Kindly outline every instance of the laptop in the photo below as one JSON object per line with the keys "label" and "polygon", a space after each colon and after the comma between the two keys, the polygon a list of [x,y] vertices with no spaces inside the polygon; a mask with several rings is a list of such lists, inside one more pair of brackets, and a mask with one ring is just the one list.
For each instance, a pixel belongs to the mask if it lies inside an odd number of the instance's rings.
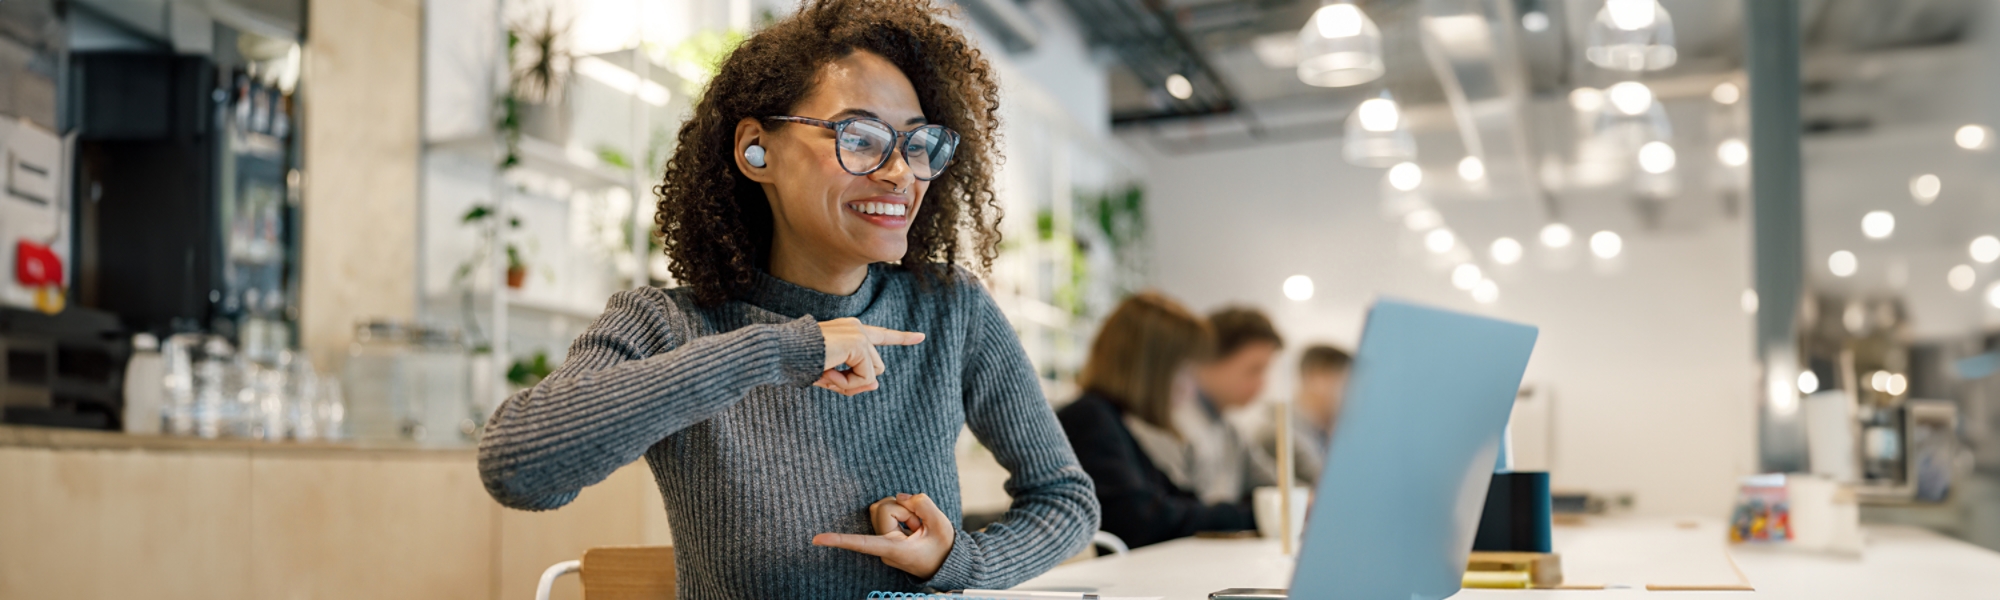
{"label": "laptop", "polygon": [[1361,600],[1436,600],[1458,593],[1508,418],[1538,334],[1534,327],[1384,299],[1378,301],[1368,314],[1342,408],[1316,489],[1288,597],[1296,599]]}

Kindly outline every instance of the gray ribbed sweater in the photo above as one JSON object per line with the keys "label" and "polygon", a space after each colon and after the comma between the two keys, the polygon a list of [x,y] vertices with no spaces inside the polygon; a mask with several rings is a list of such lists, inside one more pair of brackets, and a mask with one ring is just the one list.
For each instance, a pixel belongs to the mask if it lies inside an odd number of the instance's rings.
{"label": "gray ribbed sweater", "polygon": [[[616,293],[598,320],[574,342],[563,365],[537,386],[508,398],[491,418],[479,450],[480,473],[490,494],[504,506],[530,510],[555,509],[624,465],[645,456],[663,495],[675,543],[679,598],[860,600],[868,592],[1008,588],[1079,552],[1099,524],[1099,507],[1013,330],[988,295],[961,270],[959,286],[922,290],[907,270],[877,264],[857,292],[846,297],[815,292],[763,274],[744,300],[701,308],[687,290],[643,288]],[[982,531],[959,531],[945,563],[930,581],[921,581],[868,555],[810,544],[822,532],[872,533],[866,507],[895,493],[929,493],[957,527],[962,511],[953,445],[965,425],[1009,471],[1010,510]],[[809,386],[820,374],[826,351],[816,320],[856,317],[867,324],[928,334],[920,345],[879,347],[887,368],[880,389],[851,397]]]}

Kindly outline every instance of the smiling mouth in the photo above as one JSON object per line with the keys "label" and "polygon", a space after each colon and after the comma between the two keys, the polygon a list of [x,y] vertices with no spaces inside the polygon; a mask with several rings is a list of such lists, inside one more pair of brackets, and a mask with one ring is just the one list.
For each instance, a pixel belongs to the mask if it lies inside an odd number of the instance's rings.
{"label": "smiling mouth", "polygon": [[867,202],[854,202],[847,205],[849,209],[864,215],[892,217],[902,217],[907,215],[909,205],[897,203],[879,202]]}

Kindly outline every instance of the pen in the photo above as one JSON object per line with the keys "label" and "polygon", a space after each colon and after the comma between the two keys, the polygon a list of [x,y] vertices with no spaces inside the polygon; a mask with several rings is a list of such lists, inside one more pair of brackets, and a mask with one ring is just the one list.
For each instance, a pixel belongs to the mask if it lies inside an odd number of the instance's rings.
{"label": "pen", "polygon": [[1005,590],[964,590],[954,593],[969,597],[988,598],[996,600],[1097,600],[1099,596],[1095,593],[1083,592],[1014,591]]}

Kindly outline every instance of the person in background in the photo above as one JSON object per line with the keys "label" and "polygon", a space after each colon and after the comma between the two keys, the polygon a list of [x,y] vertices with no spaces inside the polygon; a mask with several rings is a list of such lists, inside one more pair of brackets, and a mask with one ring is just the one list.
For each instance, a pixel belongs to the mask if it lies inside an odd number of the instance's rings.
{"label": "person in background", "polygon": [[[654,476],[672,529],[678,598],[863,598],[873,593],[1013,587],[1085,549],[1098,525],[1099,507],[1012,326],[964,262],[990,268],[999,239],[994,181],[999,91],[979,47],[954,27],[947,7],[927,0],[807,0],[798,12],[748,37],[722,62],[681,129],[659,187],[658,225],[678,288],[624,290],[572,345],[565,363],[540,383],[507,399],[489,419],[477,456],[486,491],[505,507],[554,510],[626,465],[643,458]],[[982,530],[963,530],[954,448],[967,428],[1009,472],[1010,509]]]}
{"label": "person in background", "polygon": [[1214,356],[1195,369],[1199,401],[1176,407],[1173,418],[1177,428],[1188,441],[1194,458],[1191,476],[1196,494],[1208,503],[1232,503],[1248,501],[1256,487],[1274,484],[1277,472],[1271,457],[1227,419],[1228,415],[1245,409],[1256,402],[1266,383],[1266,373],[1284,342],[1269,319],[1260,310],[1244,307],[1224,307],[1206,318],[1216,340]]}
{"label": "person in background", "polygon": [[[1291,411],[1295,473],[1302,483],[1309,484],[1317,479],[1341,405],[1352,357],[1345,351],[1329,345],[1318,344],[1305,348],[1298,363],[1298,386]],[[1267,426],[1260,437],[1263,449],[1275,456],[1277,449],[1276,423]]]}
{"label": "person in background", "polygon": [[1176,407],[1197,404],[1194,371],[1212,353],[1213,335],[1207,323],[1170,298],[1150,291],[1126,298],[1106,319],[1092,344],[1080,377],[1081,397],[1058,411],[1058,418],[1085,472],[1095,481],[1097,497],[1104,510],[1101,528],[1136,548],[1205,531],[1235,531],[1255,528],[1254,512],[1241,498],[1225,502],[1206,502],[1194,492],[1194,451],[1172,417]]}

